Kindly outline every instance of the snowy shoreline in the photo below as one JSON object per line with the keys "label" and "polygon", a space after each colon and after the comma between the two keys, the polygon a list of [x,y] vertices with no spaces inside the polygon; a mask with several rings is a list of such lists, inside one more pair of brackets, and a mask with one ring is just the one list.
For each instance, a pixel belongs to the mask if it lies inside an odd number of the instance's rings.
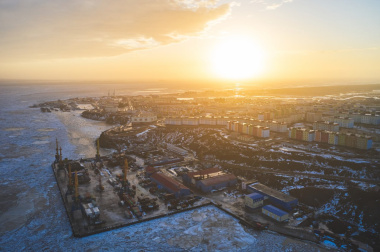
{"label": "snowy shoreline", "polygon": [[[74,159],[87,158],[94,157],[96,153],[96,147],[95,142],[102,132],[111,128],[115,126],[109,125],[104,122],[99,121],[95,121],[81,117],[81,111],[71,111],[69,112],[54,112],[54,114],[65,126],[67,134],[71,144],[75,147],[75,152],[77,155],[77,157],[69,157]],[[112,153],[112,149],[100,149],[100,153],[102,156]],[[63,149],[63,157],[65,154]]]}

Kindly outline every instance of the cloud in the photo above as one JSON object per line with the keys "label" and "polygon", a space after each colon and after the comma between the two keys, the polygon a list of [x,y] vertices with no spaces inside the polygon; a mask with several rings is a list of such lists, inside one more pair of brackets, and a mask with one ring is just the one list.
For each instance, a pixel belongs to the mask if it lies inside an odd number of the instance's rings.
{"label": "cloud", "polygon": [[213,22],[222,20],[230,13],[232,4],[219,4],[219,0],[107,0],[0,0],[0,55],[1,59],[50,58],[90,57],[102,57],[119,55],[127,52],[164,45],[181,41],[189,36],[197,36]]}
{"label": "cloud", "polygon": [[278,8],[287,3],[290,3],[294,1],[292,0],[251,0],[251,3],[255,3],[257,4],[264,5],[266,10],[273,10]]}
{"label": "cloud", "polygon": [[339,49],[319,50],[296,50],[284,51],[280,51],[276,52],[277,54],[282,55],[298,55],[327,54],[347,53],[352,52],[359,52],[372,51],[376,51],[380,50],[380,48],[378,47],[374,47],[356,48],[348,47],[346,48]]}
{"label": "cloud", "polygon": [[271,10],[273,10],[281,6],[283,4],[281,3],[276,3],[278,4],[273,4],[266,6],[266,9]]}

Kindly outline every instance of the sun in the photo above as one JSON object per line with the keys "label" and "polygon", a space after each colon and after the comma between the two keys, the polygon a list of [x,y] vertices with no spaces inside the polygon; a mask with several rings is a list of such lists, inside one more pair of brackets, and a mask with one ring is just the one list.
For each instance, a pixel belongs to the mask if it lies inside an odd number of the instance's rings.
{"label": "sun", "polygon": [[251,78],[256,76],[262,71],[264,64],[264,54],[262,50],[252,41],[248,39],[236,38],[225,40],[216,46],[212,52],[211,57],[211,62],[213,70],[217,76],[221,78],[237,80],[241,80]]}

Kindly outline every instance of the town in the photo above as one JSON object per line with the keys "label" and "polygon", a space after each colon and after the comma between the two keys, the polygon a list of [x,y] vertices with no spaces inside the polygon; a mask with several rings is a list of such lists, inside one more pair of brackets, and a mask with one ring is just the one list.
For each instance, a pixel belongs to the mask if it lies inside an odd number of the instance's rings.
{"label": "town", "polygon": [[[93,158],[74,161],[63,158],[57,141],[55,161],[53,167],[75,236],[80,237],[212,204],[237,218],[248,226],[257,230],[269,230],[301,239],[323,243],[332,243],[343,249],[366,248],[374,243],[380,227],[378,217],[369,213],[375,211],[379,188],[379,166],[380,106],[378,90],[324,96],[302,97],[296,96],[292,98],[275,95],[251,95],[240,90],[188,92],[178,94],[135,96],[109,95],[97,98],[80,98],[38,104],[42,112],[57,111],[83,110],[82,117],[105,121],[116,126],[100,134],[96,144],[98,151]],[[115,150],[111,156],[99,156],[99,148],[111,148]],[[363,205],[360,199],[367,199]]]}

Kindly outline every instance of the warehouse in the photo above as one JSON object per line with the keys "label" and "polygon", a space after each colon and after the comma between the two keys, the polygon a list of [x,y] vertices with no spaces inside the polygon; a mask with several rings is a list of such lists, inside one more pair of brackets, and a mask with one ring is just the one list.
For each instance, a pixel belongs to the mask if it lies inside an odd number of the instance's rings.
{"label": "warehouse", "polygon": [[188,195],[192,194],[191,193],[190,189],[185,186],[179,182],[161,173],[155,173],[150,176],[152,181],[156,183],[159,189],[164,189],[170,193],[174,194],[176,198],[179,198]]}
{"label": "warehouse", "polygon": [[263,205],[264,197],[264,196],[258,193],[251,193],[253,194],[246,195],[245,198],[245,205],[246,209],[250,211],[262,206]]}
{"label": "warehouse", "polygon": [[205,170],[183,174],[182,178],[184,183],[201,191],[205,193],[211,192],[213,190],[217,190],[222,188],[231,186],[236,185],[237,179],[234,174],[229,174],[219,170],[220,169],[215,167],[211,168]]}
{"label": "warehouse", "polygon": [[145,169],[145,173],[147,177],[149,177],[156,172],[157,172],[157,169],[153,168],[155,167],[150,166],[146,166]]}
{"label": "warehouse", "polygon": [[290,211],[291,210],[295,207],[296,207],[298,203],[297,199],[291,196],[278,191],[259,183],[255,183],[247,186],[247,191],[251,193],[259,193],[263,195],[265,199],[269,199],[272,203],[273,204],[277,206]]}
{"label": "warehouse", "polygon": [[267,205],[263,207],[262,208],[262,213],[280,222],[285,221],[289,219],[289,215],[288,213],[281,210],[271,205]]}

